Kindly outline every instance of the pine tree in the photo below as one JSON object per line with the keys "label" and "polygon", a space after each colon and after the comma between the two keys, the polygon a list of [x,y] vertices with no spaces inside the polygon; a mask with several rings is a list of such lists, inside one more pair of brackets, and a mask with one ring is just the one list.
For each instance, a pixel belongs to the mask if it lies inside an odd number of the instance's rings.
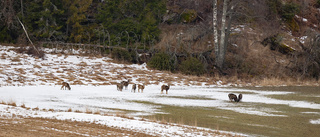
{"label": "pine tree", "polygon": [[52,0],[45,0],[41,1],[32,1],[28,3],[28,2],[25,3],[27,8],[26,11],[24,21],[25,22],[29,32],[31,32],[33,36],[37,38],[37,40],[60,40],[62,39],[61,34],[62,34],[62,30],[61,29],[63,25],[59,21],[64,12],[61,6],[61,2]]}
{"label": "pine tree", "polygon": [[119,44],[120,42],[128,44],[128,41],[133,42],[139,42],[144,41],[146,42],[154,40],[158,40],[160,32],[158,26],[161,20],[162,15],[165,13],[166,7],[164,0],[119,0],[117,1],[107,1],[102,4],[97,15],[96,16],[98,20],[103,26],[110,34],[111,39],[113,39],[113,44]]}
{"label": "pine tree", "polygon": [[86,25],[83,24],[88,21],[87,18],[87,12],[92,3],[92,0],[63,0],[64,5],[65,3],[65,8],[67,11],[67,22],[66,20],[67,28],[67,34],[71,33],[70,34],[69,40],[76,43],[81,42],[84,40],[88,39],[86,34],[87,28],[86,30]]}

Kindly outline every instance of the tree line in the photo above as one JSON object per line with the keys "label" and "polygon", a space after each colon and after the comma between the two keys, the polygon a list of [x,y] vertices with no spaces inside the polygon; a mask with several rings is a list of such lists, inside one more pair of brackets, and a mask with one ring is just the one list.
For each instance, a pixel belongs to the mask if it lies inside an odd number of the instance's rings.
{"label": "tree line", "polygon": [[59,41],[75,43],[89,43],[115,45],[124,45],[130,43],[150,43],[150,41],[155,41],[159,39],[160,31],[158,27],[162,16],[166,11],[166,0],[113,0],[109,1],[105,0],[0,0],[0,42],[5,43],[24,43],[26,40],[23,30],[18,21],[21,20],[33,41]]}

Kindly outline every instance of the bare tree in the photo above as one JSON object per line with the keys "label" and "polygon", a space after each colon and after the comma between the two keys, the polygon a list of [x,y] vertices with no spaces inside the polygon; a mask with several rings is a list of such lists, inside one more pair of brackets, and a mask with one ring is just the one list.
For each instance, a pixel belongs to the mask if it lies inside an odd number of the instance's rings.
{"label": "bare tree", "polygon": [[231,25],[234,19],[234,16],[242,14],[240,12],[236,12],[236,11],[235,7],[241,3],[246,2],[244,1],[237,1],[223,0],[223,2],[221,16],[218,16],[218,13],[219,9],[217,0],[213,0],[213,36],[215,56],[215,66],[220,70],[224,67],[226,51],[227,51],[227,47],[229,40],[228,41],[231,31]]}
{"label": "bare tree", "polygon": [[[223,8],[221,20],[220,36],[218,33],[218,11],[217,0],[214,0],[213,3],[213,26],[214,36],[215,54],[215,65],[220,69],[222,69],[224,64],[226,49],[228,40],[226,34],[229,34],[230,28],[226,30],[226,22],[227,12],[229,0],[224,0],[223,3]],[[228,22],[229,24],[232,22]],[[231,9],[233,9],[232,7]],[[230,16],[229,18],[231,18]]]}

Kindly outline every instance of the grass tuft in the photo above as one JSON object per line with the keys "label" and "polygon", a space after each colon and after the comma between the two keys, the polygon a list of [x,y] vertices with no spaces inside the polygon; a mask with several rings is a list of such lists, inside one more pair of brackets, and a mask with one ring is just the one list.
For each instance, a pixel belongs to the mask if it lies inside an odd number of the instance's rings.
{"label": "grass tuft", "polygon": [[26,108],[25,104],[24,103],[19,107]]}
{"label": "grass tuft", "polygon": [[35,111],[40,109],[39,108],[39,107],[38,107],[31,109]]}
{"label": "grass tuft", "polygon": [[72,109],[70,108],[66,111],[68,112],[72,112]]}

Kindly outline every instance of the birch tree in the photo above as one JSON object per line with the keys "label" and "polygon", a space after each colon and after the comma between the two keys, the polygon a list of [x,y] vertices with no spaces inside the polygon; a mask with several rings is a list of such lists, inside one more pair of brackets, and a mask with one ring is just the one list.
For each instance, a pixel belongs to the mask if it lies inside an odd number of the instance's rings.
{"label": "birch tree", "polygon": [[[230,33],[230,29],[232,20],[232,15],[230,14],[229,13],[228,20],[227,22],[227,16],[228,12],[227,12],[229,1],[230,0],[223,0],[223,5],[220,28],[218,28],[218,5],[217,0],[213,0],[213,32],[214,36],[213,39],[214,43],[215,59],[215,66],[219,68],[221,70],[223,67],[225,59],[225,56],[227,48],[228,38]],[[230,11],[232,11],[234,7],[235,6],[231,6],[229,10]],[[226,27],[227,25],[227,29]]]}

